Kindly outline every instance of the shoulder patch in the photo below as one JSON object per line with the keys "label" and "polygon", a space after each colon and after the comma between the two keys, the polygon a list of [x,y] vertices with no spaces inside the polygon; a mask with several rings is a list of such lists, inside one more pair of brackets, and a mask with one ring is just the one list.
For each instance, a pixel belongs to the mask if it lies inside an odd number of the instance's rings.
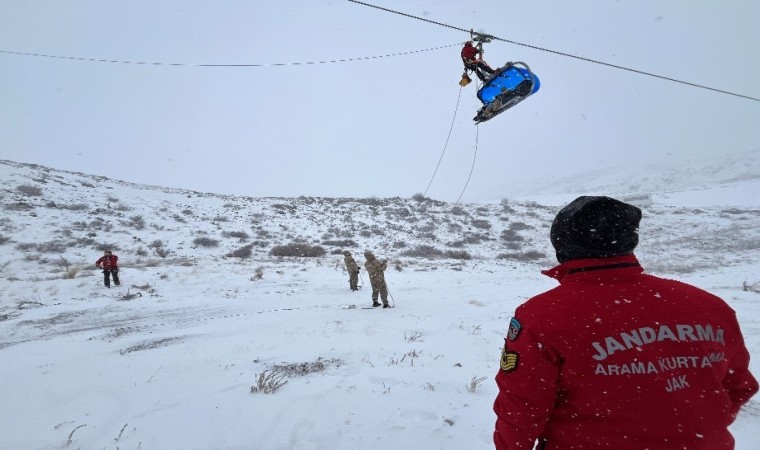
{"label": "shoulder patch", "polygon": [[508,351],[505,344],[502,353],[500,362],[500,366],[501,370],[507,373],[511,372],[517,369],[519,361],[519,356],[516,352]]}
{"label": "shoulder patch", "polygon": [[519,335],[521,331],[522,326],[518,320],[514,316],[510,321],[508,332],[507,336],[509,340],[516,340]]}

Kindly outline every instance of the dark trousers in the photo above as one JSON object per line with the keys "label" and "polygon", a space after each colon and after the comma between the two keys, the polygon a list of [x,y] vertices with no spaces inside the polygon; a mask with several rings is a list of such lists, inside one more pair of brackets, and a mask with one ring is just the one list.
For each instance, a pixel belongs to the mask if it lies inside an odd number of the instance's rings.
{"label": "dark trousers", "polygon": [[103,270],[104,278],[104,284],[106,287],[110,287],[110,276],[114,277],[113,278],[113,281],[116,286],[120,285],[120,282],[118,274],[118,269],[105,269]]}
{"label": "dark trousers", "polygon": [[486,81],[487,77],[482,73],[484,72],[488,74],[493,74],[494,70],[482,61],[477,61],[476,63],[466,64],[465,67],[468,71],[473,71],[476,75],[481,81]]}

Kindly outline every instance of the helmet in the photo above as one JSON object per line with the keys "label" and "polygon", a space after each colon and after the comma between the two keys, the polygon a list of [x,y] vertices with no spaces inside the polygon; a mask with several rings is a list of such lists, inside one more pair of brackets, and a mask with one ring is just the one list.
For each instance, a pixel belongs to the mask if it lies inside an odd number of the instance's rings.
{"label": "helmet", "polygon": [[473,42],[471,41],[466,41],[465,44],[465,46],[469,47],[473,45]]}

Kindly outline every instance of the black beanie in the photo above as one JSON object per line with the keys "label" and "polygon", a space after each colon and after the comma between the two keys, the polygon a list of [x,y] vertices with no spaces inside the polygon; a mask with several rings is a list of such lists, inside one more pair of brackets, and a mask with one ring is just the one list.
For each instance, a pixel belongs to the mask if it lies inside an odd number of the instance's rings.
{"label": "black beanie", "polygon": [[639,208],[612,198],[603,196],[581,196],[560,210],[553,222],[550,233],[551,242],[555,249],[557,260],[561,263],[571,259],[598,258],[631,254],[638,243],[638,229],[642,214]]}

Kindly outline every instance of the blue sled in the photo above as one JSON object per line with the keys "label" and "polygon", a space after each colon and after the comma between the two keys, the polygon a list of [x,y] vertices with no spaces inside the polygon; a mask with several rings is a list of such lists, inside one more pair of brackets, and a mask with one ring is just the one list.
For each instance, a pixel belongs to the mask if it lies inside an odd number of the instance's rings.
{"label": "blue sled", "polygon": [[540,80],[524,62],[511,62],[495,71],[478,92],[477,96],[484,106],[478,110],[477,114],[473,120],[477,123],[485,122],[515,105],[539,90]]}

